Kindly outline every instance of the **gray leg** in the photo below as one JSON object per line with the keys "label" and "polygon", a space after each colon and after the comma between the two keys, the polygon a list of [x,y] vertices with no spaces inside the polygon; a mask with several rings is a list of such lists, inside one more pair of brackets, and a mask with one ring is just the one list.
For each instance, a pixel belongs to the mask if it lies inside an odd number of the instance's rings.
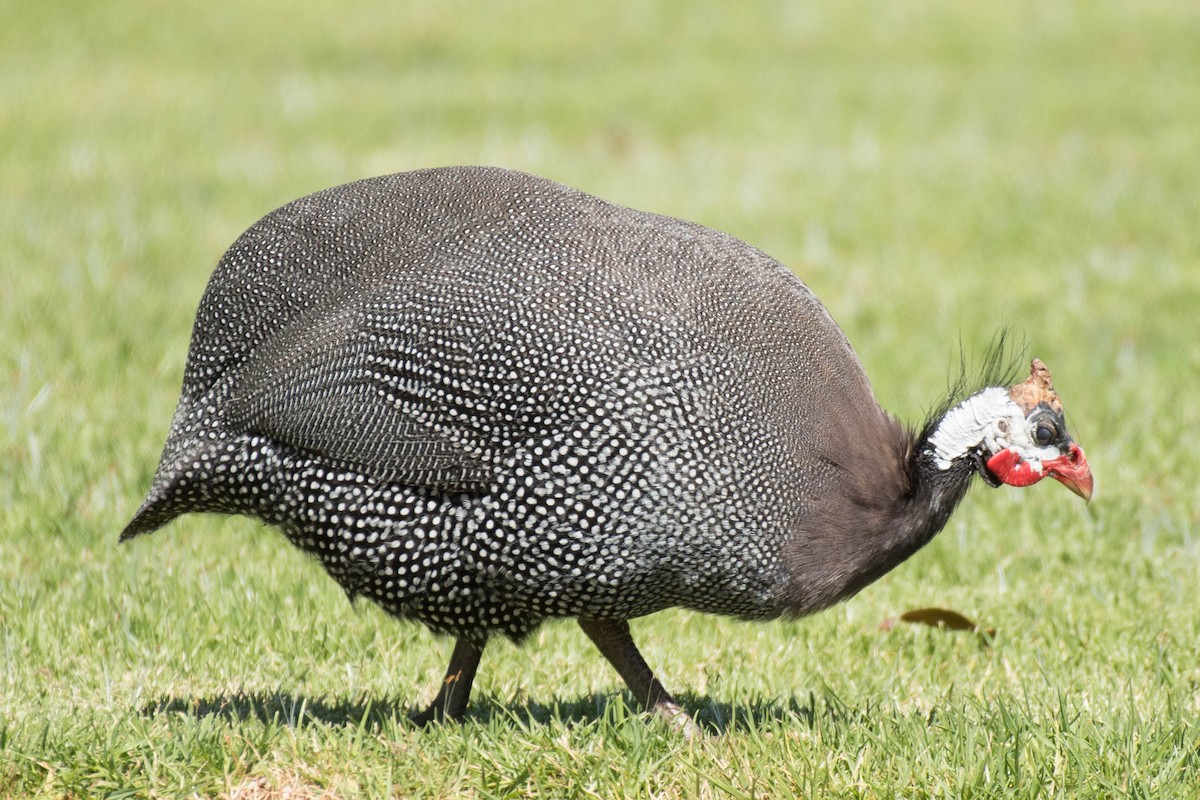
{"label": "gray leg", "polygon": [[482,653],[482,648],[477,648],[465,640],[457,639],[445,677],[438,693],[430,705],[422,712],[411,717],[415,724],[423,726],[433,722],[461,719],[465,711],[472,685]]}
{"label": "gray leg", "polygon": [[622,620],[600,619],[578,619],[580,627],[618,672],[634,696],[648,710],[660,717],[689,738],[697,734],[699,730],[689,716],[678,705],[653,674],[633,642],[627,622]]}

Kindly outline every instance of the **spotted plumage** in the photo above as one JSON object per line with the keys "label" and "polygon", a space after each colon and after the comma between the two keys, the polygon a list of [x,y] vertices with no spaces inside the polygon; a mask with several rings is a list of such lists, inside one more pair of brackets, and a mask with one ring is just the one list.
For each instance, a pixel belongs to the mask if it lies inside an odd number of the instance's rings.
{"label": "spotted plumage", "polygon": [[853,593],[911,554],[941,528],[980,465],[978,458],[925,448],[938,420],[914,437],[879,408],[857,358],[840,330],[805,285],[769,256],[731,237],[688,222],[626,209],[544,179],[494,168],[453,168],[394,175],[336,187],[292,202],[258,221],[224,254],[200,303],[179,403],[151,490],[121,538],[148,532],[187,512],[208,511],[250,515],[276,526],[296,545],[315,556],[346,592],[459,639],[454,661],[466,665],[465,691],[443,690],[429,713],[461,714],[480,650],[494,634],[519,640],[547,618],[576,617],[644,701],[675,714],[675,707],[637,655],[623,621],[673,606],[757,619],[813,612]]}

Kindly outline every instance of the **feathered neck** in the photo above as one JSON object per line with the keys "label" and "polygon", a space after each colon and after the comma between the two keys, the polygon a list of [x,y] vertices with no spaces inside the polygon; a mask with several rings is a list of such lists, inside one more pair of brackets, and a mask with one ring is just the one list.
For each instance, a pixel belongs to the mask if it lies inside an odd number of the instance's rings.
{"label": "feathered neck", "polygon": [[883,444],[871,450],[871,459],[853,458],[840,465],[843,480],[814,516],[808,517],[795,532],[786,554],[789,579],[783,600],[789,614],[808,614],[850,597],[906,560],[932,539],[942,529],[969,488],[978,465],[969,447],[949,459],[951,444],[971,439],[969,420],[982,413],[974,395],[928,423],[919,434],[879,412],[887,427],[887,435],[870,438]]}

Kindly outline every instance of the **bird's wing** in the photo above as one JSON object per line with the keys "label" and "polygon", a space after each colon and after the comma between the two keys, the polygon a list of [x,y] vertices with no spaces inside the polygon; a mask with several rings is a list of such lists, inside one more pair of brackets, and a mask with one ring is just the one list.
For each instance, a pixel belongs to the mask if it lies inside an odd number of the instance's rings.
{"label": "bird's wing", "polygon": [[452,491],[483,491],[492,484],[494,476],[487,445],[470,412],[484,406],[473,399],[467,382],[455,380],[455,373],[471,368],[470,337],[446,335],[444,320],[431,316],[429,304],[391,300],[389,294],[350,298],[332,312],[327,307],[304,314],[257,349],[237,370],[225,421],[235,430],[265,435],[299,449],[318,453],[380,480]]}

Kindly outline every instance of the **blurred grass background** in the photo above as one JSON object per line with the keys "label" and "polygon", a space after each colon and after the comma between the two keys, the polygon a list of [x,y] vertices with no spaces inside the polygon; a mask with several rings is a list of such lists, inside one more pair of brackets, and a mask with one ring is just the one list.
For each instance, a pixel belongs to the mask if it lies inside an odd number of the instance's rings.
{"label": "blurred grass background", "polygon": [[[1193,2],[927,2],[365,3],[340,6],[278,2],[0,2],[0,716],[0,795],[301,796],[753,796],[782,791],[843,796],[1198,796],[1200,698],[1200,543],[1200,224],[1200,9]],[[931,547],[852,602],[807,621],[754,626],[671,611],[636,626],[648,658],[698,715],[726,735],[691,746],[623,710],[616,676],[569,625],[549,626],[523,650],[498,645],[484,659],[475,714],[464,727],[416,733],[403,726],[404,708],[425,702],[442,670],[445,647],[421,630],[348,605],[330,580],[276,536],[247,522],[192,517],[125,549],[114,540],[148,483],[174,406],[196,302],[223,248],[262,214],[297,196],[357,178],[436,165],[489,163],[542,174],[622,204],[695,220],[740,236],[790,265],[825,302],[857,348],[884,406],[913,421],[938,400],[961,341],[971,348],[1012,323],[1049,365],[1097,476],[1097,499],[1085,510],[1058,487],[976,492]],[[999,630],[993,647],[923,629],[876,630],[881,620],[918,605],[950,605]]]}

